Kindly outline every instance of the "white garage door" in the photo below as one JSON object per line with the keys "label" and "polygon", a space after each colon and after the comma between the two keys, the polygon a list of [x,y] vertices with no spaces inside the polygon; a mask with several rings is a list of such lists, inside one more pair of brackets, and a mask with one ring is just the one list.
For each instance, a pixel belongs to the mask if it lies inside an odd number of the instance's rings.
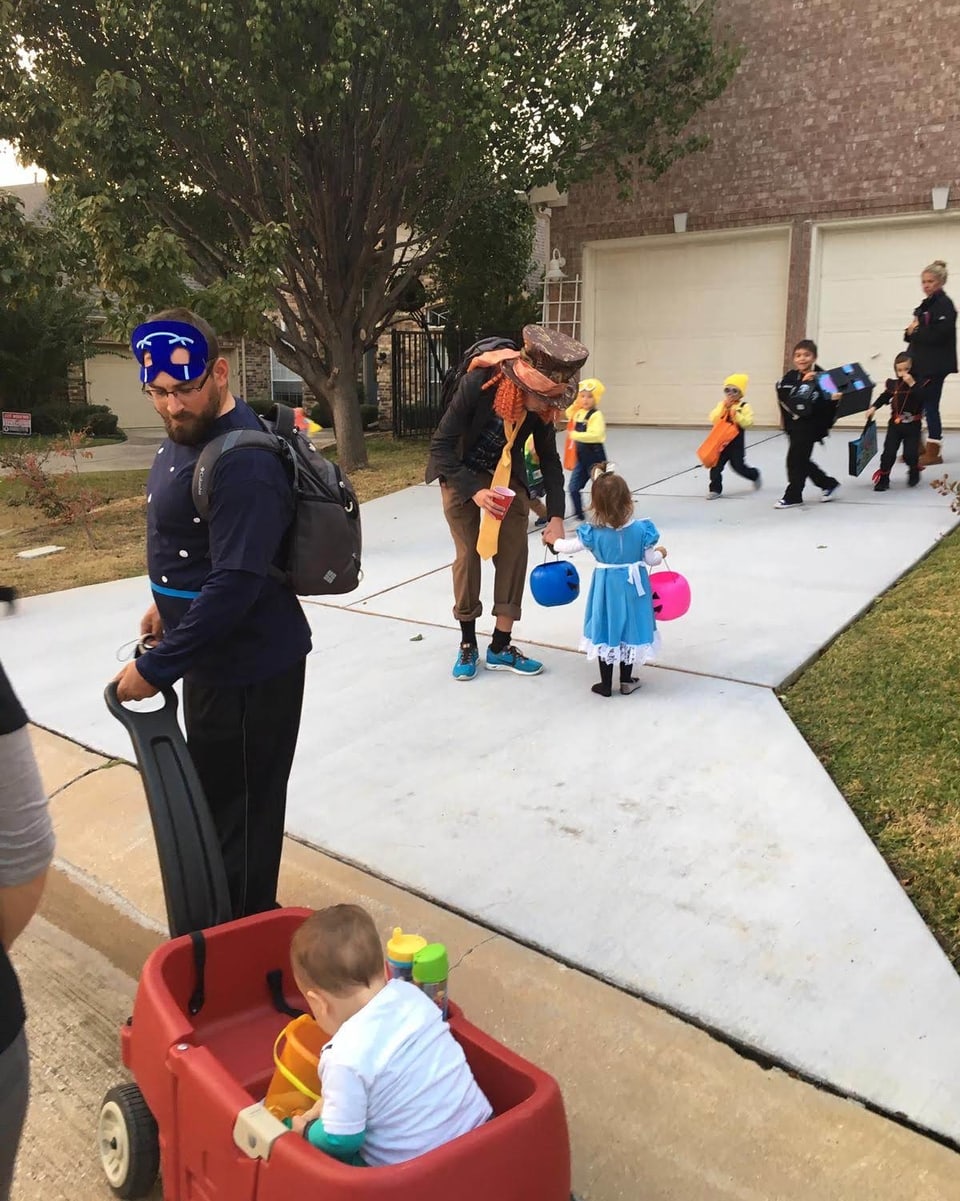
{"label": "white garage door", "polygon": [[[819,227],[815,254],[809,327],[818,343],[821,363],[827,368],[858,360],[879,385],[893,373],[893,357],[905,348],[903,331],[923,296],[918,282],[923,268],[934,259],[942,259],[955,270],[960,284],[960,220],[933,213],[923,219],[894,221],[865,225]],[[960,427],[960,382],[955,374],[945,384],[941,409],[946,426]],[[848,419],[841,424],[857,425],[857,419]],[[951,295],[951,281],[947,281],[946,292]],[[952,296],[956,304],[960,299],[959,291]]]}
{"label": "white garage door", "polygon": [[592,352],[586,369],[607,384],[604,409],[609,421],[625,423],[705,426],[708,411],[721,398],[723,377],[736,371],[750,375],[750,396],[759,424],[778,424],[774,384],[782,373],[788,287],[789,235],[787,228],[752,232],[656,237],[587,245],[584,260],[583,337]]}
{"label": "white garage door", "polygon": [[[138,375],[139,367],[131,351],[126,346],[102,344],[97,345],[97,353],[85,361],[88,403],[106,405],[117,415],[120,428],[127,432],[147,431],[163,433],[163,423],[149,399],[142,393]],[[223,353],[230,365],[231,381],[238,380],[236,350],[228,350]]]}
{"label": "white garage door", "polygon": [[90,403],[107,405],[118,417],[119,427],[128,432],[139,430],[163,431],[163,423],[150,401],[142,394],[138,374],[138,365],[131,351],[126,347],[99,346],[96,354],[87,360],[85,365],[88,399]]}

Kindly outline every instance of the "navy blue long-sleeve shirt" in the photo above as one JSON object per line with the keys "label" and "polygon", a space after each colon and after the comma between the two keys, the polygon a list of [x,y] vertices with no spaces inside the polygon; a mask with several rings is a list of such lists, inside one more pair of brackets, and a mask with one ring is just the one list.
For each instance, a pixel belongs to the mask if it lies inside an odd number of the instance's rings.
{"label": "navy blue long-sleeve shirt", "polygon": [[[141,673],[155,687],[167,686],[189,672],[192,678],[209,685],[237,686],[256,683],[288,670],[311,649],[310,630],[298,600],[289,588],[269,574],[277,562],[294,513],[293,493],[284,466],[276,455],[256,449],[237,450],[219,460],[216,470],[208,522],[202,521],[193,505],[191,491],[194,466],[203,446],[183,446],[167,439],[157,451],[147,482],[147,554],[151,588],[165,628],[162,642],[136,662]],[[262,428],[254,412],[239,398],[234,408],[213,423],[210,439],[236,428]]]}

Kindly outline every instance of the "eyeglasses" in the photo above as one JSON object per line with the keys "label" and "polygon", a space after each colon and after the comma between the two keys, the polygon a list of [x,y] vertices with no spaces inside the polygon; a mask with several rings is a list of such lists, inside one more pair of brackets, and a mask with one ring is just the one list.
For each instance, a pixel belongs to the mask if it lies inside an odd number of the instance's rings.
{"label": "eyeglasses", "polygon": [[169,397],[170,398],[182,400],[194,395],[203,389],[213,370],[213,364],[210,364],[200,379],[192,384],[180,386],[170,389],[165,389],[147,385],[143,385],[142,392],[154,401],[161,401]]}
{"label": "eyeglasses", "polygon": [[723,391],[725,394],[736,395],[740,395],[740,389],[733,387],[724,387]]}

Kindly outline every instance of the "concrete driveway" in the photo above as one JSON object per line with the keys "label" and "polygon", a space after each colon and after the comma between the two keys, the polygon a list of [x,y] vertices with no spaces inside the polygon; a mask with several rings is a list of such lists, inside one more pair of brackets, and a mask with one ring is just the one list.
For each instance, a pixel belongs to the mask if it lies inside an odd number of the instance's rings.
{"label": "concrete driveway", "polygon": [[[750,435],[748,459],[764,472],[763,491],[731,476],[721,501],[705,502],[706,473],[694,463],[699,431],[611,429],[607,448],[637,494],[638,512],[658,524],[673,568],[689,576],[694,602],[686,618],[663,626],[663,656],[636,695],[605,700],[589,693],[595,670],[577,652],[583,602],[556,610],[529,605],[516,632],[548,666],[535,680],[484,672],[465,686],[449,678],[459,636],[450,611],[450,548],[435,488],[419,487],[364,505],[365,579],[356,594],[305,605],[314,633],[302,730],[288,809],[289,834],[687,1017],[764,1057],[960,1142],[960,980],[820,765],[784,714],[774,691],[955,525],[947,503],[926,486],[875,495],[868,480],[845,477],[846,433],[836,432],[818,461],[845,481],[836,501],[778,513],[771,505],[782,490],[784,439],[771,431]],[[35,721],[106,754],[129,757],[127,738],[99,702],[103,684],[116,671],[115,648],[132,638],[148,598],[146,580],[131,580],[27,600],[4,642],[3,659]],[[591,562],[578,559],[585,597]]]}

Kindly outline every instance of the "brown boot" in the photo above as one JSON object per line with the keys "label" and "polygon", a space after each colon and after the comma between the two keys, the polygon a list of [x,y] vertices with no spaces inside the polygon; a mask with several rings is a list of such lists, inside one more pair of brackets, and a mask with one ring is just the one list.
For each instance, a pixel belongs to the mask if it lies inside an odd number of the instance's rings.
{"label": "brown boot", "polygon": [[918,466],[922,468],[930,466],[942,464],[941,450],[942,440],[935,440],[928,437],[923,453],[919,461]]}

